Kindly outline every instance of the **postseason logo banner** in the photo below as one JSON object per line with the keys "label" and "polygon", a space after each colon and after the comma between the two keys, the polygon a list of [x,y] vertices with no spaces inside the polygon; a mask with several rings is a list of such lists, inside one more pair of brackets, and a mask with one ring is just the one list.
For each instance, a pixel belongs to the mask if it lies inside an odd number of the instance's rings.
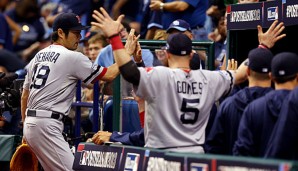
{"label": "postseason logo banner", "polygon": [[257,25],[262,25],[262,7],[263,3],[251,3],[253,4],[239,5],[232,5],[227,7],[227,24],[228,30],[232,30],[235,29],[239,30],[244,29],[256,29],[257,27]]}
{"label": "postseason logo banner", "polygon": [[283,17],[283,21],[285,25],[297,25],[298,21],[298,1],[296,0],[282,0],[283,5],[283,9],[282,13]]}
{"label": "postseason logo banner", "polygon": [[118,170],[120,159],[122,152],[122,148],[115,148],[108,146],[101,146],[90,144],[79,144],[78,149],[75,155],[75,161],[74,159],[73,169],[76,170],[100,171],[101,170],[105,171],[108,170]]}

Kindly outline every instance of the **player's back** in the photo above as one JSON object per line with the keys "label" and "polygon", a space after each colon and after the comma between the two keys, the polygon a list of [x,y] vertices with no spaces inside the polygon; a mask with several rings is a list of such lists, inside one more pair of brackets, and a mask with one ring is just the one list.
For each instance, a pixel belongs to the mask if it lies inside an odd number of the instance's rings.
{"label": "player's back", "polygon": [[140,69],[141,73],[141,79],[138,88],[137,94],[145,98],[147,104],[146,111],[145,142],[147,147],[160,148],[169,148],[172,150],[177,151],[177,147],[184,147],[183,150],[190,147],[188,152],[200,152],[192,149],[201,149],[193,146],[199,146],[203,144],[205,140],[205,130],[209,116],[210,111],[214,101],[221,97],[223,94],[228,92],[232,84],[232,76],[226,72],[224,72],[201,70],[186,71],[179,69],[171,69],[164,67],[156,67],[149,71],[144,69]]}
{"label": "player's back", "polygon": [[28,108],[32,109],[49,110],[54,111],[58,111],[62,113],[67,113],[71,103],[74,96],[76,83],[78,79],[78,74],[76,73],[80,71],[80,63],[88,62],[88,59],[80,53],[78,52],[71,51],[60,45],[50,45],[50,46],[40,51],[36,55],[32,60],[29,65],[28,81],[30,86],[30,93],[28,101]]}

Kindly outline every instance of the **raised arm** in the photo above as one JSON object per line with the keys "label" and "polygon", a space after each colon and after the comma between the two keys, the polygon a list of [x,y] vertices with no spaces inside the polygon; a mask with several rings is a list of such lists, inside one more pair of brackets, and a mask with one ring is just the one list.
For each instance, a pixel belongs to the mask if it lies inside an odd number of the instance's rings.
{"label": "raised arm", "polygon": [[265,48],[269,48],[269,49],[273,47],[277,41],[278,41],[286,36],[286,34],[281,34],[285,27],[283,22],[280,22],[278,25],[278,20],[275,20],[271,25],[268,30],[264,33],[263,32],[262,28],[259,24],[257,27],[258,31],[258,36],[259,44],[265,46]]}
{"label": "raised arm", "polygon": [[[100,8],[100,12],[95,10],[92,16],[98,22],[92,22],[91,24],[95,26],[100,28],[107,37],[109,37],[110,41],[112,47],[115,60],[115,61],[119,67],[120,72],[125,79],[129,82],[135,84],[133,85],[137,85],[139,84],[140,74],[139,70],[137,68],[136,64],[132,61],[130,56],[125,49],[121,40],[119,33],[121,31],[122,27],[121,22],[124,16],[120,15],[117,20],[113,20],[109,15],[104,9],[105,8]],[[133,34],[132,32],[129,34]]]}
{"label": "raised arm", "polygon": [[106,73],[101,79],[101,80],[106,81],[111,81],[115,79],[119,74],[119,69],[117,64],[114,64],[112,65],[107,68],[107,72]]}
{"label": "raised arm", "polygon": [[[278,41],[286,36],[286,34],[281,34],[285,27],[283,22],[280,22],[278,25],[278,20],[275,20],[271,25],[268,30],[264,33],[261,26],[257,25],[258,32],[259,48],[264,48],[269,49],[273,47],[277,41]],[[247,76],[246,75],[246,71],[247,67],[244,63],[248,60],[245,60],[238,68],[235,72],[236,73],[235,80],[235,84],[237,84],[241,83],[245,81]]]}

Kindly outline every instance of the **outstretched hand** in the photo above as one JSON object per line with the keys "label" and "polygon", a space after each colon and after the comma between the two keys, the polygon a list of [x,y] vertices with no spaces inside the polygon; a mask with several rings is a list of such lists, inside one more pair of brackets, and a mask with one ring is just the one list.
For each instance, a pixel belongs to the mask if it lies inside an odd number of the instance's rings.
{"label": "outstretched hand", "polygon": [[97,22],[91,22],[92,25],[100,28],[107,37],[110,37],[114,35],[119,34],[123,27],[121,23],[124,17],[124,15],[120,15],[117,19],[118,20],[113,20],[109,15],[104,8],[101,7],[100,10],[100,12],[96,10],[94,10],[92,16]]}
{"label": "outstretched hand", "polygon": [[286,34],[281,34],[281,33],[285,28],[284,23],[282,22],[278,24],[277,25],[278,21],[276,19],[271,25],[268,30],[264,33],[263,34],[262,28],[259,24],[257,27],[258,31],[258,36],[259,44],[262,44],[268,47],[268,48],[272,48],[275,44],[278,41],[286,36]]}
{"label": "outstretched hand", "polygon": [[140,36],[136,37],[135,34],[135,29],[131,29],[126,41],[125,48],[127,52],[130,56],[134,54],[136,50],[139,37]]}

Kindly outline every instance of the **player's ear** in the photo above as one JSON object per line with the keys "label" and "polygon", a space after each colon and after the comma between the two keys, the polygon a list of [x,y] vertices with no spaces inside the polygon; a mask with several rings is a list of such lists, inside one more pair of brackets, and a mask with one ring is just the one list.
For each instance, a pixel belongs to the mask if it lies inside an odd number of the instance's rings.
{"label": "player's ear", "polygon": [[57,31],[59,37],[63,37],[64,32],[63,31],[60,27]]}
{"label": "player's ear", "polygon": [[250,76],[250,68],[247,68],[246,71],[247,76]]}

